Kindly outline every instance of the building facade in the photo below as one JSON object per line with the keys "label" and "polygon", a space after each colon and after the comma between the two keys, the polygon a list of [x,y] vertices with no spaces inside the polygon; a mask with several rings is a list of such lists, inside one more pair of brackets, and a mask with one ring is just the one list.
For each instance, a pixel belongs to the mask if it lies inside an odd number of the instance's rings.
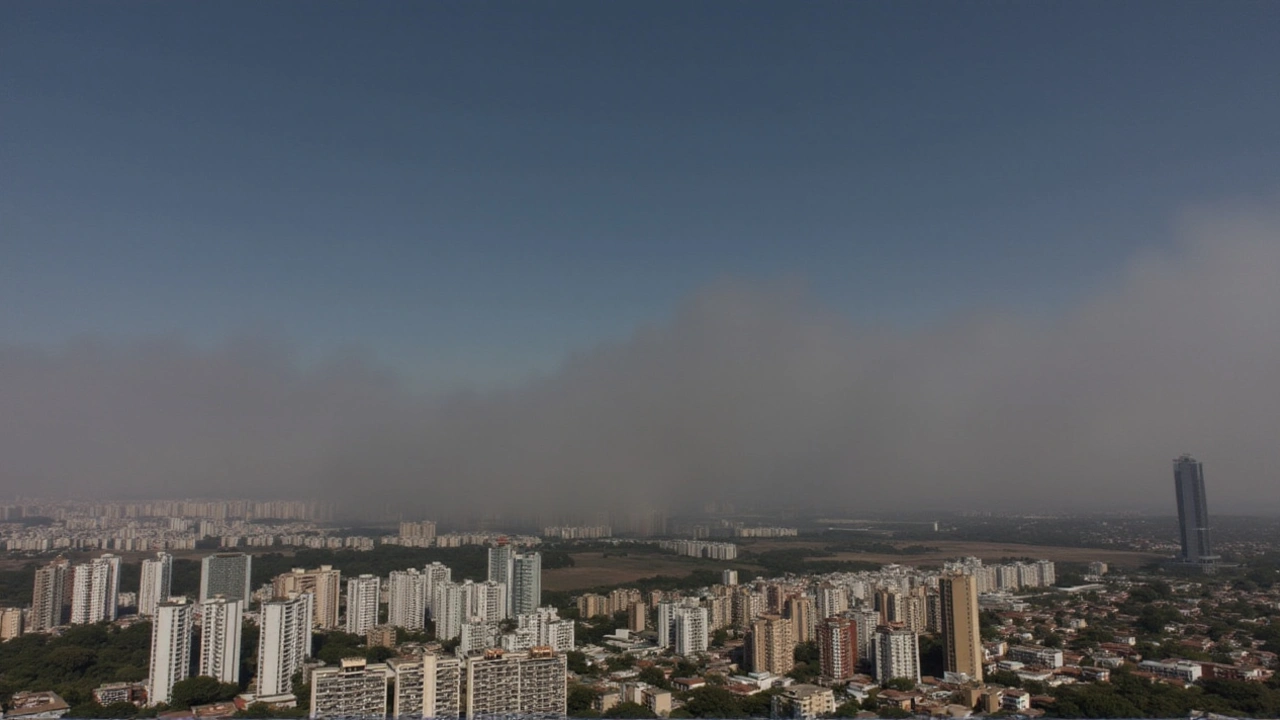
{"label": "building facade", "polygon": [[387,709],[387,686],[388,666],[383,664],[370,664],[363,658],[344,658],[338,666],[317,668],[311,672],[310,718],[337,717],[385,717]]}
{"label": "building facade", "polygon": [[137,609],[139,615],[150,616],[154,615],[157,605],[168,600],[171,592],[172,565],[173,559],[169,553],[163,552],[158,552],[156,558],[143,560],[141,567],[141,578],[138,595],[138,604]]}
{"label": "building facade", "polygon": [[166,601],[157,605],[152,627],[149,677],[148,682],[150,704],[170,703],[172,697],[171,693],[174,684],[187,678],[190,673],[193,607],[184,597],[175,602]]}
{"label": "building facade", "polygon": [[883,683],[896,678],[906,678],[919,683],[920,677],[919,648],[917,635],[909,630],[880,625],[875,634],[876,680]]}
{"label": "building facade", "polygon": [[370,629],[378,624],[380,593],[380,578],[370,574],[363,574],[357,577],[350,578],[347,583],[346,632],[358,635],[365,635]]}
{"label": "building facade", "polygon": [[404,571],[392,571],[389,576],[388,591],[388,625],[413,630],[420,630],[424,628],[428,604],[428,576],[415,569]]}
{"label": "building facade", "polygon": [[817,645],[819,653],[820,669],[822,677],[834,682],[847,680],[857,673],[858,662],[857,633],[856,623],[849,618],[837,616],[820,621],[817,630]]}
{"label": "building facade", "polygon": [[339,626],[339,608],[341,584],[341,571],[329,565],[323,565],[313,570],[297,568],[275,577],[272,582],[273,593],[274,597],[283,598],[308,593],[314,597],[314,614],[312,621],[315,626],[322,629],[333,629]]}
{"label": "building facade", "polygon": [[1190,455],[1184,454],[1173,461],[1174,474],[1182,553],[1181,558],[1184,562],[1193,563],[1211,562],[1216,559],[1212,551],[1209,526],[1209,519],[1202,464]]}
{"label": "building facade", "polygon": [[981,682],[983,678],[983,652],[980,634],[977,583],[971,575],[954,575],[941,578],[939,582],[941,634],[943,638],[945,655],[944,665],[945,671],[963,673],[973,680]]}
{"label": "building facade", "polygon": [[263,603],[261,613],[257,674],[257,695],[264,696],[292,693],[291,681],[294,674],[301,669],[311,649],[314,596],[310,593],[303,593],[288,599],[277,599]]}
{"label": "building facade", "polygon": [[215,596],[201,603],[201,637],[198,675],[216,678],[223,683],[238,683],[240,678],[241,641],[244,601]]}
{"label": "building facade", "polygon": [[246,603],[252,600],[250,583],[252,556],[244,553],[219,553],[205,557],[202,561],[201,578],[199,601],[203,601],[220,595],[228,599],[240,600]]}

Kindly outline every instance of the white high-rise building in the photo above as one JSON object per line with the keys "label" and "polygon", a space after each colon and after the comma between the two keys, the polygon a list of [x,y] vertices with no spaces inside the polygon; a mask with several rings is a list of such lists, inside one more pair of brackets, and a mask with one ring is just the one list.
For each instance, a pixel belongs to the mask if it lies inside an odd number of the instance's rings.
{"label": "white high-rise building", "polygon": [[850,611],[846,614],[855,624],[858,659],[867,661],[875,665],[874,639],[876,630],[879,625],[879,613],[872,609],[865,607],[861,607]]}
{"label": "white high-rise building", "polygon": [[673,602],[664,601],[657,604],[657,644],[659,648],[670,648],[674,642],[673,627],[677,605]]}
{"label": "white high-rise building", "polygon": [[237,599],[248,603],[251,599],[251,576],[252,556],[242,553],[220,553],[203,558],[199,600],[203,601],[220,595],[229,599]]}
{"label": "white high-rise building", "polygon": [[674,617],[674,641],[676,655],[686,655],[708,651],[708,621],[706,608],[700,607],[680,607],[675,610]]}
{"label": "white high-rise building", "polygon": [[157,605],[168,600],[171,593],[172,563],[173,559],[171,555],[165,552],[158,552],[156,558],[143,560],[141,567],[141,579],[138,596],[138,615],[149,616],[154,615]]}
{"label": "white high-rise building", "polygon": [[428,586],[429,576],[413,568],[406,571],[392,571],[389,578],[388,595],[388,625],[415,630],[419,630],[424,627],[428,603]]}
{"label": "white high-rise building", "polygon": [[883,683],[896,678],[906,678],[916,682],[920,682],[920,670],[918,637],[913,631],[906,629],[897,629],[886,626],[877,627],[875,636],[876,680]]}
{"label": "white high-rise building", "polygon": [[509,618],[508,608],[510,608],[508,586],[498,582],[488,581],[471,585],[471,598],[470,615],[485,621],[499,621]]}
{"label": "white high-rise building", "polygon": [[821,620],[838,615],[849,609],[848,593],[845,587],[825,583],[818,586],[815,599],[815,605],[817,613],[817,619]]}
{"label": "white high-rise building", "polygon": [[[512,578],[514,570],[515,548],[505,543],[488,549],[488,557],[487,580],[491,582],[503,584],[507,588],[512,588]],[[512,613],[511,598],[508,596],[508,605],[506,609],[509,617]]]}
{"label": "white high-rise building", "polygon": [[261,629],[259,638],[257,680],[257,695],[262,696],[292,693],[291,680],[294,674],[301,668],[311,648],[314,596],[310,593],[302,593],[290,599],[278,599],[263,603],[261,611]]}
{"label": "white high-rise building", "polygon": [[172,602],[166,601],[157,605],[152,627],[148,699],[152,705],[171,702],[173,684],[187,678],[190,673],[193,607],[184,597]]}
{"label": "white high-rise building", "polygon": [[347,580],[346,632],[363,636],[374,626],[378,624],[380,581],[379,577],[369,574],[364,574]]}
{"label": "white high-rise building", "polygon": [[722,570],[722,584],[730,587],[738,585],[739,579],[737,570],[729,569]]}
{"label": "white high-rise building", "polygon": [[484,621],[477,618],[471,618],[470,621],[462,624],[458,652],[462,656],[496,647],[500,631],[497,621]]}
{"label": "white high-rise building", "polygon": [[238,683],[240,676],[240,664],[242,621],[244,601],[217,597],[201,602],[201,638],[199,668],[199,675],[213,677],[224,683]]}
{"label": "white high-rise building", "polygon": [[542,571],[541,554],[537,552],[516,554],[513,561],[512,581],[509,587],[512,598],[510,603],[512,615],[534,613],[541,604],[542,586]]}
{"label": "white high-rise building", "polygon": [[117,603],[119,592],[119,581],[120,557],[107,554],[86,563],[74,566],[71,624],[86,624],[115,620],[117,616]]}
{"label": "white high-rise building", "polygon": [[444,582],[436,585],[433,598],[433,618],[436,638],[443,641],[459,638],[463,621],[470,616],[471,582],[460,583]]}
{"label": "white high-rise building", "polygon": [[424,573],[427,579],[427,609],[429,614],[434,618],[434,601],[437,587],[447,583],[452,582],[451,569],[439,562],[434,562],[424,567]]}
{"label": "white high-rise building", "polygon": [[553,607],[542,607],[533,612],[517,616],[517,630],[515,634],[521,636],[515,641],[521,647],[511,647],[507,649],[527,650],[537,646],[550,647],[557,652],[567,652],[574,649],[575,643],[574,623],[570,620],[560,618],[557,610]]}

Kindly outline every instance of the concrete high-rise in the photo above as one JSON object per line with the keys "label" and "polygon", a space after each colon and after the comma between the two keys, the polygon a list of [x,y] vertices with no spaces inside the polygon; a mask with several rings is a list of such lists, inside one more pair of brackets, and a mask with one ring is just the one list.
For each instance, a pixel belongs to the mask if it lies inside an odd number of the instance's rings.
{"label": "concrete high-rise", "polygon": [[338,665],[318,668],[311,672],[311,686],[310,709],[312,718],[344,717],[381,718],[387,714],[387,666],[382,664],[369,664],[365,658],[343,658]]}
{"label": "concrete high-rise", "polygon": [[481,656],[473,656],[466,659],[466,686],[465,711],[468,719],[505,715],[529,715],[562,717],[566,714],[567,682],[567,665],[565,656],[543,647],[536,647],[527,652],[508,653],[495,649],[487,651]]}
{"label": "concrete high-rise", "polygon": [[442,720],[458,718],[461,698],[461,661],[456,657],[427,653],[417,658],[392,658],[388,663],[395,677],[392,715],[397,718],[424,717]]}
{"label": "concrete high-rise", "polygon": [[350,578],[347,583],[346,632],[363,636],[374,626],[378,624],[380,592],[380,578],[371,574],[363,574],[357,577]]}
{"label": "concrete high-rise", "polygon": [[[500,583],[509,589],[512,587],[512,577],[514,570],[515,548],[507,543],[504,537],[497,546],[488,549],[487,581]],[[509,603],[507,611],[510,615],[512,609]]]}
{"label": "concrete high-rise", "polygon": [[511,598],[509,614],[512,616],[534,612],[541,605],[542,589],[542,571],[541,554],[537,552],[516,554],[513,559],[511,582],[508,586]]}
{"label": "concrete high-rise", "polygon": [[113,621],[117,618],[118,605],[120,564],[121,558],[109,553],[88,562],[74,566],[72,570],[74,574],[72,598],[71,624],[88,624],[106,621]]}
{"label": "concrete high-rise", "polygon": [[58,557],[47,565],[36,570],[29,626],[31,632],[44,632],[63,624],[64,600],[70,565],[66,558]]}
{"label": "concrete high-rise", "polygon": [[941,578],[939,584],[941,633],[943,638],[945,655],[945,671],[967,674],[970,679],[981,682],[983,678],[983,653],[980,634],[977,583],[972,575],[954,575]]}
{"label": "concrete high-rise", "polygon": [[812,599],[802,595],[794,595],[784,600],[784,616],[792,622],[795,639],[797,643],[812,642],[815,638],[815,620],[816,610]]}
{"label": "concrete high-rise", "polygon": [[388,625],[418,631],[424,627],[428,603],[428,576],[415,569],[404,571],[392,571],[389,578],[388,589]]}
{"label": "concrete high-rise", "polygon": [[705,607],[678,607],[674,612],[673,622],[675,654],[685,656],[708,651],[709,639],[708,614]]}
{"label": "concrete high-rise", "polygon": [[257,673],[257,695],[264,696],[292,693],[291,682],[293,675],[301,669],[311,649],[314,596],[310,593],[303,593],[288,599],[276,599],[262,604],[261,613]]}
{"label": "concrete high-rise", "polygon": [[1184,454],[1174,460],[1173,464],[1182,553],[1181,558],[1184,562],[1193,563],[1211,562],[1217,559],[1213,554],[1210,540],[1209,521],[1202,464],[1189,455]]}
{"label": "concrete high-rise", "polygon": [[777,615],[762,615],[752,623],[749,638],[751,669],[756,672],[767,672],[777,675],[785,675],[794,668],[794,654],[796,645],[792,631],[792,622]]}
{"label": "concrete high-rise", "polygon": [[338,627],[341,584],[341,571],[328,565],[323,565],[313,571],[295,567],[290,572],[276,576],[272,582],[273,596],[282,598],[310,592],[314,598],[314,625],[322,629],[333,629]]}
{"label": "concrete high-rise", "polygon": [[190,673],[193,607],[184,597],[174,601],[166,601],[157,605],[152,627],[148,697],[150,704],[170,703],[172,697],[171,693],[174,684],[187,678]]}
{"label": "concrete high-rise", "polygon": [[918,636],[911,630],[880,626],[875,633],[876,680],[883,683],[896,678],[904,678],[920,682],[920,670]]}
{"label": "concrete high-rise", "polygon": [[238,683],[240,678],[241,635],[244,601],[215,597],[201,603],[201,637],[198,675],[213,677],[224,683]]}
{"label": "concrete high-rise", "polygon": [[24,634],[24,612],[22,608],[16,607],[10,607],[8,608],[0,608],[0,642],[6,641],[19,637]]}
{"label": "concrete high-rise", "polygon": [[251,574],[252,556],[242,553],[219,553],[205,557],[202,561],[201,578],[199,601],[204,601],[219,595],[229,599],[241,600],[246,603],[251,602]]}
{"label": "concrete high-rise", "polygon": [[158,552],[156,558],[143,560],[141,567],[141,578],[138,595],[138,615],[149,616],[154,615],[157,605],[168,600],[171,592],[172,565],[173,559],[171,555],[165,552]]}
{"label": "concrete high-rise", "polygon": [[874,666],[875,658],[874,641],[876,630],[879,624],[879,614],[874,610],[865,607],[861,607],[850,611],[846,615],[855,623],[857,635],[857,658]]}
{"label": "concrete high-rise", "polygon": [[837,616],[821,621],[816,629],[820,668],[822,677],[832,681],[844,681],[852,677],[857,671],[858,661],[857,630],[854,621],[848,618]]}

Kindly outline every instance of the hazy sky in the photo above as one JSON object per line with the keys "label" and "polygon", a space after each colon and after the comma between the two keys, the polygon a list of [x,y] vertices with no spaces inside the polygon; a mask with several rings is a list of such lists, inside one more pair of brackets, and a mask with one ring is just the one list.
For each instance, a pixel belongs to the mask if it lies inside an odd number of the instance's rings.
{"label": "hazy sky", "polygon": [[147,492],[216,483],[233,491],[343,489],[353,476],[387,496],[466,484],[535,502],[540,487],[615,502],[636,482],[706,494],[766,493],[781,480],[850,500],[883,483],[945,501],[967,481],[1020,506],[1117,498],[1146,504],[1169,483],[1168,459],[1185,450],[1204,455],[1223,505],[1280,507],[1274,437],[1280,422],[1279,292],[1280,88],[1280,4],[1268,2],[735,2],[183,3],[0,2],[0,490],[40,481],[57,490]]}

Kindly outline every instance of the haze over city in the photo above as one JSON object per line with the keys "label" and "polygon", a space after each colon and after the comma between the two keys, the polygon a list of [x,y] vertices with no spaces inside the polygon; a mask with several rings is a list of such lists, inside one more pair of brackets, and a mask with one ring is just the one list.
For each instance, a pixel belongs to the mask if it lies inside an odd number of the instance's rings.
{"label": "haze over city", "polygon": [[1169,460],[1186,451],[1204,462],[1215,513],[1280,512],[1274,442],[1280,422],[1280,97],[1275,92],[1274,4],[1037,4],[981,7],[915,4],[385,5],[366,13],[345,5],[13,4],[0,8],[5,128],[0,175],[0,488],[5,495],[316,497],[360,507],[429,496],[437,512],[671,506],[728,498],[869,509],[1146,510],[1171,514]]}

